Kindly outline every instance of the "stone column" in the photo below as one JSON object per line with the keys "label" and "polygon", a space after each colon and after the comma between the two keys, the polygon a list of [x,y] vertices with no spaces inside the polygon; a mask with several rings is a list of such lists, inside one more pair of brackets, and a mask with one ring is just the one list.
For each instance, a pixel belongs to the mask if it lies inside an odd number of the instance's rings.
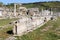
{"label": "stone column", "polygon": [[15,22],[14,25],[13,31],[14,35],[17,35],[17,22]]}
{"label": "stone column", "polygon": [[16,4],[14,4],[14,16],[16,16]]}
{"label": "stone column", "polygon": [[43,16],[43,7],[41,11],[41,16]]}

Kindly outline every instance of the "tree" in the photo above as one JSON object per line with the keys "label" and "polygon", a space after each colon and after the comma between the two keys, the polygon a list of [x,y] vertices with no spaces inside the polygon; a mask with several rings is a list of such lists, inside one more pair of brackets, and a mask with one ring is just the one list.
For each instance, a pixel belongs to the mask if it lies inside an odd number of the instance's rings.
{"label": "tree", "polygon": [[4,6],[3,5],[2,1],[1,3],[0,1],[0,7]]}

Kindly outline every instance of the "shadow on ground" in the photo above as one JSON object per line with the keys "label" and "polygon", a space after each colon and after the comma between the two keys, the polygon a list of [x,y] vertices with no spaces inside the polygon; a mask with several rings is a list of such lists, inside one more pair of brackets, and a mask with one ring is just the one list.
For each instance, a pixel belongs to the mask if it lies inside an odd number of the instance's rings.
{"label": "shadow on ground", "polygon": [[13,30],[9,30],[8,32],[7,30],[7,34],[13,34]]}

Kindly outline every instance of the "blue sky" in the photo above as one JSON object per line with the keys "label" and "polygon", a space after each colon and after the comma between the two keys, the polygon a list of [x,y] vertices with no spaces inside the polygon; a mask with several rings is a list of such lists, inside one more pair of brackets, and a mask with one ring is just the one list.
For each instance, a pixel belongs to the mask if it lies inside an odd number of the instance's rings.
{"label": "blue sky", "polygon": [[60,1],[60,0],[0,0],[0,2],[3,2],[4,4],[11,3],[27,3],[36,2],[40,2],[43,1],[41,2],[46,1]]}

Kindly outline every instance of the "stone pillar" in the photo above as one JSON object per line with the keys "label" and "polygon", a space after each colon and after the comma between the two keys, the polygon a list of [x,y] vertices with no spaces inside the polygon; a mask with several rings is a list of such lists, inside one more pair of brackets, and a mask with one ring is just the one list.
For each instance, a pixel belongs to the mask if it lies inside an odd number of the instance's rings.
{"label": "stone pillar", "polygon": [[16,16],[16,4],[14,4],[14,16]]}
{"label": "stone pillar", "polygon": [[43,16],[43,7],[41,11],[41,16]]}
{"label": "stone pillar", "polygon": [[17,22],[15,22],[14,25],[13,31],[14,35],[17,35]]}
{"label": "stone pillar", "polygon": [[14,35],[17,35],[17,26],[15,24],[14,27],[13,31]]}

